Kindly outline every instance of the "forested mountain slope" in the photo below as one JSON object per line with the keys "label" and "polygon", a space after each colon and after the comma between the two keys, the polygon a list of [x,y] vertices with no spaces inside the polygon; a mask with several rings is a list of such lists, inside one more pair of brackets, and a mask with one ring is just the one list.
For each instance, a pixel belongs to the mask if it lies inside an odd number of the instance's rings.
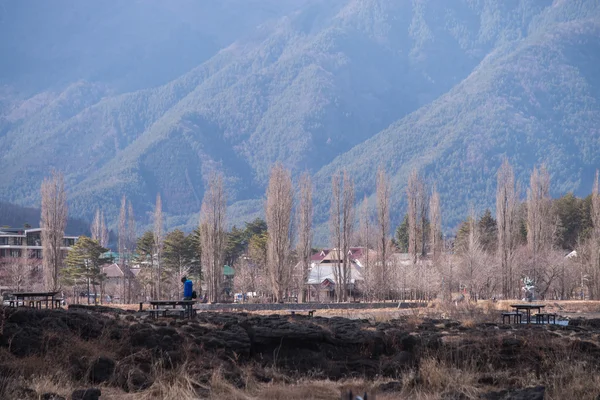
{"label": "forested mountain slope", "polygon": [[600,62],[600,18],[591,18],[585,21],[558,23],[550,29],[537,32],[508,51],[502,48],[491,54],[461,83],[429,105],[395,123],[371,139],[341,156],[317,173],[317,181],[323,183],[333,171],[345,166],[356,179],[358,191],[372,194],[377,166],[383,165],[392,178],[393,197],[397,205],[403,208],[403,198],[409,171],[418,168],[441,192],[446,222],[454,223],[466,215],[470,203],[480,210],[486,206],[493,207],[495,202],[496,172],[505,154],[515,166],[518,180],[527,186],[530,172],[536,164],[546,163],[552,175],[553,194],[557,195],[571,191],[582,194],[590,193],[595,169],[600,166],[600,76],[595,68]]}
{"label": "forested mountain slope", "polygon": [[442,192],[447,226],[464,214],[468,200],[481,207],[493,205],[495,172],[502,155],[507,154],[523,180],[534,163],[548,162],[557,190],[589,191],[592,171],[598,164],[598,91],[599,17],[597,1],[524,0],[508,2],[464,0],[399,1],[391,0],[272,1],[164,2],[147,0],[138,2],[105,2],[92,7],[66,0],[54,3],[44,17],[11,3],[4,7],[0,34],[10,39],[0,43],[0,51],[9,55],[0,66],[0,191],[0,199],[27,205],[37,205],[40,181],[52,166],[65,171],[72,214],[89,218],[100,204],[114,220],[121,195],[131,197],[141,219],[151,210],[156,193],[161,192],[169,227],[194,225],[209,171],[216,169],[225,172],[232,214],[238,221],[260,213],[269,167],[280,160],[296,174],[306,169],[315,174],[317,185],[316,223],[327,218],[330,173],[344,167],[354,175],[360,197],[374,193],[376,167],[382,163],[392,177],[397,208],[392,215],[398,221],[403,207],[401,195],[409,168],[420,167]]}

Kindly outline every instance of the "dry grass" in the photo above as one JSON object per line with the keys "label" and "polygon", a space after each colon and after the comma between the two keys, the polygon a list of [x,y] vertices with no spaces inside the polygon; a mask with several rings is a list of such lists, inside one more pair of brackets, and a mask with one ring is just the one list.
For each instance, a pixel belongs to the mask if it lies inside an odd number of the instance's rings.
{"label": "dry grass", "polygon": [[[438,399],[445,394],[472,400],[484,393],[509,387],[546,386],[546,398],[551,400],[574,398],[580,400],[595,399],[600,393],[600,376],[595,365],[589,364],[580,350],[563,345],[559,346],[547,337],[532,336],[527,339],[526,347],[540,349],[540,371],[533,368],[494,370],[478,362],[481,355],[475,352],[460,360],[454,360],[447,354],[422,354],[418,368],[404,372],[398,393],[377,394],[377,400],[404,399],[430,400]],[[367,391],[373,393],[374,387],[386,381],[350,380],[337,382],[314,378],[318,375],[307,375],[304,379],[294,380],[277,370],[262,370],[274,380],[266,384],[255,380],[253,373],[254,365],[242,366],[243,389],[226,379],[227,372],[218,368],[213,371],[198,371],[185,364],[173,370],[165,369],[156,364],[153,372],[154,384],[142,393],[126,393],[118,388],[100,385],[103,399],[126,400],[148,400],[153,399],[184,400],[201,398],[243,400],[266,399],[298,400],[313,399],[338,399],[343,390],[351,389],[356,393]],[[63,369],[72,355],[82,355],[92,358],[102,355],[117,359],[116,349],[111,349],[104,338],[87,342],[73,336],[57,347],[47,346],[42,355],[20,358],[15,357],[5,350],[0,350],[0,361],[19,373],[9,378],[0,376],[0,398],[18,398],[17,386],[32,388],[39,394],[53,392],[69,398],[72,390],[90,386],[84,382],[73,382]],[[481,322],[490,321],[499,322],[498,313],[516,301],[481,301],[476,303],[448,304],[433,302],[426,308],[411,309],[331,310],[318,310],[317,315],[367,319],[375,323],[401,317],[405,330],[415,329],[427,317],[444,317],[459,320],[464,327],[475,327]],[[600,302],[569,302],[546,302],[548,309],[557,308],[553,303],[559,303],[562,310],[577,310],[590,313],[600,308]],[[479,382],[482,376],[494,378],[494,387]],[[47,335],[44,342],[50,344],[57,338]],[[529,363],[524,357],[523,364]]]}

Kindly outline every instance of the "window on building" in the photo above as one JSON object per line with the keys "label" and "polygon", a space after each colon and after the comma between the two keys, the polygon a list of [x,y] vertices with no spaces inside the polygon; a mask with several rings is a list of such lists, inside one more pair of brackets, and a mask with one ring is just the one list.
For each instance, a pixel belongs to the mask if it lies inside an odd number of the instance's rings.
{"label": "window on building", "polygon": [[19,249],[10,249],[10,257],[14,258],[18,258],[21,257],[21,250]]}
{"label": "window on building", "polygon": [[8,237],[0,237],[0,245],[8,245]]}
{"label": "window on building", "polygon": [[27,236],[27,245],[30,246],[41,246],[41,241],[40,234],[38,233],[32,233]]}

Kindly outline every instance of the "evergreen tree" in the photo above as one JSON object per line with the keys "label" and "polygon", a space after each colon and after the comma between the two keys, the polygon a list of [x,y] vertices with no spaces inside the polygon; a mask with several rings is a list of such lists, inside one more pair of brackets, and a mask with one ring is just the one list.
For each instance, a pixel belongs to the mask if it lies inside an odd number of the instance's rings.
{"label": "evergreen tree", "polygon": [[236,261],[244,252],[247,248],[247,238],[244,230],[238,229],[235,225],[231,231],[227,233],[225,252],[225,264],[232,266]]}
{"label": "evergreen tree", "polygon": [[244,235],[248,242],[252,236],[256,235],[260,235],[264,234],[267,230],[267,226],[266,221],[260,218],[256,218],[256,219],[250,222],[245,223]]}
{"label": "evergreen tree", "polygon": [[492,215],[490,209],[486,209],[483,215],[479,220],[478,223],[480,234],[480,239],[483,250],[489,253],[495,252],[497,245],[497,224],[495,219]]}
{"label": "evergreen tree", "polygon": [[97,241],[85,236],[81,236],[69,252],[65,261],[66,267],[62,272],[63,280],[66,284],[70,286],[86,284],[88,293],[88,304],[89,302],[90,285],[92,285],[95,293],[97,293],[96,286],[101,285],[106,276],[102,273],[101,266],[112,262],[112,258],[103,256],[110,250],[101,246]]}
{"label": "evergreen tree", "polygon": [[590,200],[586,199],[582,199],[575,197],[572,193],[568,193],[560,198],[553,201],[553,205],[554,211],[557,216],[558,227],[556,239],[556,244],[561,248],[567,250],[571,250],[575,249],[579,239],[583,239],[588,235],[591,224],[589,209]]}
{"label": "evergreen tree", "polygon": [[203,280],[203,274],[201,262],[202,251],[201,244],[200,234],[200,230],[201,229],[197,228],[186,237],[186,242],[187,241],[193,255],[192,259],[190,261],[190,268],[189,277],[196,280]]}
{"label": "evergreen tree", "polygon": [[136,253],[134,258],[134,262],[140,264],[141,269],[139,277],[142,284],[145,288],[146,296],[150,296],[156,299],[156,278],[154,250],[155,250],[155,237],[153,231],[147,231],[137,240],[136,249]]}
{"label": "evergreen tree", "polygon": [[402,222],[398,227],[396,231],[396,243],[398,250],[402,253],[408,253],[409,242],[408,221],[408,216],[406,213]]}
{"label": "evergreen tree", "polygon": [[193,241],[188,239],[182,230],[176,229],[165,236],[162,256],[163,272],[162,280],[172,295],[177,296],[180,290],[181,278],[190,274],[192,263],[196,255],[193,246]]}

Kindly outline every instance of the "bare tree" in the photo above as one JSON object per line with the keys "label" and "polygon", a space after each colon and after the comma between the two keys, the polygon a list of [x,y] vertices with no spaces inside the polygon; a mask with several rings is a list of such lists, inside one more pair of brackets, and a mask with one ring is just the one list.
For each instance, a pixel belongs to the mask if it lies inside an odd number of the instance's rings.
{"label": "bare tree", "polygon": [[213,173],[209,179],[208,187],[204,195],[200,216],[200,238],[202,251],[201,255],[202,265],[206,276],[208,296],[211,302],[217,302],[220,300],[222,288],[225,243],[226,235],[225,229],[226,215],[226,196],[224,191],[223,178],[220,174]]}
{"label": "bare tree", "polygon": [[532,257],[530,276],[531,276],[537,289],[539,278],[543,275],[540,270],[540,257],[547,253],[551,249],[553,237],[550,190],[550,176],[544,165],[540,169],[534,168],[530,180],[530,186],[527,193],[527,237],[528,247]]}
{"label": "bare tree", "polygon": [[418,203],[419,205],[419,224],[420,242],[420,246],[419,251],[421,256],[426,256],[427,254],[428,230],[427,230],[429,207],[429,198],[428,193],[426,189],[424,180],[420,178],[419,197]]}
{"label": "bare tree", "polygon": [[416,281],[416,285],[422,296],[425,292],[426,286],[425,272],[425,267],[424,263],[419,263],[420,258],[426,255],[427,232],[426,230],[428,206],[427,195],[423,179],[415,168],[410,173],[407,187],[408,209],[409,247],[409,254],[411,255],[412,263],[416,266],[414,270]]}
{"label": "bare tree", "polygon": [[63,254],[61,250],[64,239],[64,232],[67,220],[67,205],[63,174],[53,170],[50,177],[43,180],[41,187],[41,218],[40,222],[42,243],[44,278],[45,286],[47,290],[56,290],[60,287],[59,274],[63,260]]}
{"label": "bare tree", "polygon": [[156,200],[154,216],[154,240],[156,260],[157,269],[157,273],[156,298],[161,298],[162,292],[161,287],[162,279],[162,275],[161,254],[163,243],[163,225],[162,202],[161,197],[159,192],[156,197]]}
{"label": "bare tree", "polygon": [[306,303],[306,292],[304,288],[308,279],[309,273],[311,253],[312,243],[312,222],[313,216],[312,193],[312,183],[308,171],[300,176],[300,199],[297,211],[298,227],[298,233],[297,252],[299,259],[299,263],[301,270],[301,301]]}
{"label": "bare tree", "polygon": [[4,269],[7,274],[8,282],[14,291],[19,292],[25,288],[32,285],[31,278],[31,273],[32,271],[29,258],[29,252],[26,239],[24,240],[23,247],[21,250],[20,257],[12,257],[7,259],[7,262],[0,264],[0,269]]}
{"label": "bare tree", "polygon": [[597,169],[592,191],[591,206],[592,231],[589,240],[590,266],[589,276],[590,274],[591,281],[589,285],[590,293],[590,298],[595,299],[600,298],[600,201],[599,178],[599,172]]}
{"label": "bare tree", "polygon": [[420,207],[419,203],[420,197],[420,179],[417,170],[413,169],[410,174],[408,181],[407,188],[408,216],[409,244],[408,249],[410,256],[411,254],[413,264],[417,264],[419,249],[418,243],[419,239],[419,230],[418,228],[420,220],[419,215]]}
{"label": "bare tree", "polygon": [[432,259],[435,266],[438,263],[442,252],[442,235],[441,228],[442,224],[441,217],[441,212],[440,197],[434,184],[430,201],[430,219],[431,217],[430,226],[430,244],[432,255]]}
{"label": "bare tree", "polygon": [[127,226],[126,239],[125,243],[128,275],[127,282],[127,301],[128,303],[132,301],[133,276],[129,264],[133,258],[133,253],[136,246],[137,240],[135,218],[134,212],[131,200],[128,201],[127,216]]}
{"label": "bare tree", "polygon": [[122,302],[129,302],[129,288],[130,272],[128,266],[125,261],[126,257],[125,254],[127,246],[127,239],[128,235],[127,228],[127,208],[126,197],[123,195],[121,202],[118,224],[118,247],[119,263],[124,275],[123,278],[122,292],[121,294]]}
{"label": "bare tree", "polygon": [[268,282],[270,279],[268,276],[267,266],[268,260],[268,235],[266,234],[254,235],[250,238],[248,245],[248,254],[250,259],[255,266],[253,274],[254,284],[254,290],[261,293],[263,295],[271,291]]}
{"label": "bare tree", "polygon": [[498,249],[497,254],[499,258],[499,262],[502,276],[502,291],[504,298],[509,298],[515,295],[515,289],[513,269],[513,262],[516,240],[518,197],[515,187],[515,179],[513,170],[507,159],[505,158],[498,172],[496,200],[496,216],[498,228]]}
{"label": "bare tree", "polygon": [[266,209],[266,218],[268,234],[267,252],[268,258],[267,265],[273,294],[276,302],[282,301],[289,287],[292,273],[289,259],[291,243],[292,223],[291,215],[293,206],[293,190],[290,170],[285,169],[282,164],[278,163],[272,168],[267,192]]}
{"label": "bare tree", "polygon": [[332,177],[331,207],[330,208],[330,224],[331,244],[333,248],[332,254],[335,263],[334,268],[334,276],[336,287],[336,295],[337,301],[341,301],[341,293],[346,290],[342,276],[342,255],[341,251],[342,243],[341,221],[342,205],[341,190],[342,192],[342,175],[337,171]]}
{"label": "bare tree", "polygon": [[128,201],[127,218],[127,235],[126,246],[128,255],[131,256],[131,254],[135,248],[137,240],[136,227],[134,210],[132,205],[131,200]]}
{"label": "bare tree", "polygon": [[96,208],[96,210],[92,224],[90,228],[91,234],[91,238],[96,241],[100,243],[101,231],[101,215],[100,208]]}
{"label": "bare tree", "polygon": [[378,295],[379,299],[384,299],[390,296],[389,272],[388,269],[390,219],[389,220],[390,206],[390,184],[384,169],[381,165],[378,170],[376,194],[377,198],[377,250],[379,257],[377,264],[378,274],[377,281]]}
{"label": "bare tree", "polygon": [[344,171],[343,178],[342,221],[342,241],[343,261],[342,279],[344,288],[342,296],[342,301],[348,301],[348,287],[350,283],[352,271],[352,261],[349,255],[350,253],[351,242],[354,236],[355,218],[355,198],[354,185],[353,181],[349,176],[346,171]]}
{"label": "bare tree", "polygon": [[472,299],[480,293],[481,285],[481,280],[485,278],[485,274],[482,270],[483,254],[483,247],[480,240],[480,235],[476,217],[473,206],[471,206],[469,216],[467,221],[468,233],[466,240],[462,240],[457,251],[460,261],[459,278],[468,289]]}
{"label": "bare tree", "polygon": [[256,293],[258,275],[257,274],[258,270],[255,265],[249,262],[248,257],[244,255],[242,255],[236,264],[236,266],[233,284],[235,291],[242,294],[242,302],[246,302],[246,296],[248,292]]}
{"label": "bare tree", "polygon": [[339,172],[332,177],[332,199],[330,220],[332,237],[337,253],[335,257],[336,261],[335,271],[336,287],[336,293],[338,301],[347,301],[348,295],[348,290],[351,278],[352,261],[349,256],[351,241],[354,235],[355,212],[354,209],[354,185],[352,180],[345,170],[340,176]]}
{"label": "bare tree", "polygon": [[370,251],[372,243],[372,219],[367,198],[365,195],[360,211],[359,224],[358,241],[365,251],[363,259],[363,270],[364,286],[362,289],[364,298],[373,299],[375,287],[374,284],[376,277],[371,266]]}
{"label": "bare tree", "polygon": [[101,211],[100,218],[100,236],[99,243],[102,247],[106,248],[108,246],[109,238],[108,230],[105,219],[104,213],[105,212]]}
{"label": "bare tree", "polygon": [[90,229],[92,234],[91,238],[97,241],[101,246],[106,247],[108,244],[108,230],[106,225],[103,211],[99,207],[96,210],[95,216]]}

